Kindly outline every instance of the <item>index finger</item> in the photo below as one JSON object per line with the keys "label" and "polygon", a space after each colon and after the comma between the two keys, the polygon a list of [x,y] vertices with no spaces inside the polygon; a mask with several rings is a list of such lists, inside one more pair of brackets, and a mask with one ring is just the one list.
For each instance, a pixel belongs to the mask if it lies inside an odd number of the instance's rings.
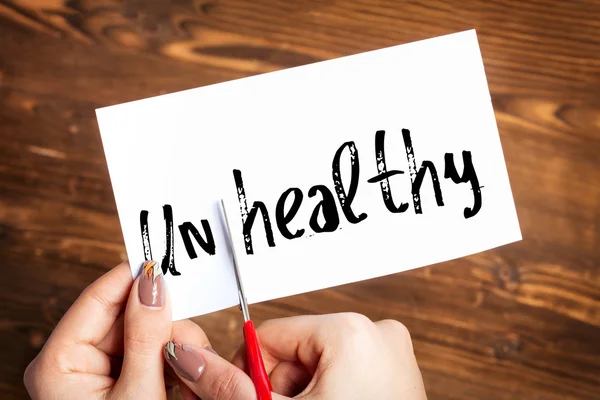
{"label": "index finger", "polygon": [[63,317],[50,337],[49,342],[58,340],[68,342],[88,343],[94,345],[98,344],[107,334],[124,306],[133,283],[133,278],[128,262],[123,262],[98,279],[85,289]]}
{"label": "index finger", "polygon": [[[299,361],[308,369],[311,374],[315,371],[324,347],[323,339],[321,334],[323,327],[327,325],[331,317],[326,315],[307,315],[305,316],[296,316],[270,320],[266,321],[257,328],[257,334],[266,370],[268,374],[282,361],[294,362]],[[233,357],[232,363],[242,369],[246,370],[245,353],[245,347],[243,344]]]}

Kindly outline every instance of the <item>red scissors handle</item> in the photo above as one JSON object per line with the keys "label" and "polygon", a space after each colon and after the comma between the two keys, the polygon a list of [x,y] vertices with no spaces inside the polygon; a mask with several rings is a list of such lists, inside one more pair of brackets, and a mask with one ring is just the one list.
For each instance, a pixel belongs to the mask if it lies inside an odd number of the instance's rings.
{"label": "red scissors handle", "polygon": [[261,353],[255,328],[252,320],[247,320],[243,326],[243,331],[245,340],[248,366],[251,379],[253,381],[256,391],[258,400],[272,400],[272,387],[265,369],[263,359]]}

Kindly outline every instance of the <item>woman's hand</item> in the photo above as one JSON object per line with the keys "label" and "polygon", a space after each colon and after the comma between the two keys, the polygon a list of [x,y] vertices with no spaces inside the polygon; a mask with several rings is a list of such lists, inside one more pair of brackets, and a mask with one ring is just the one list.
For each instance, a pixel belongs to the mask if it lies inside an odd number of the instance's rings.
{"label": "woman's hand", "polygon": [[[191,321],[181,321],[172,325],[169,301],[164,280],[156,263],[146,263],[137,284],[133,284],[128,263],[118,266],[88,287],[61,320],[42,350],[25,372],[25,385],[33,399],[165,399],[169,385],[165,383],[162,352],[184,385],[180,385],[184,400],[196,399],[196,394],[207,400],[228,400],[257,399],[251,379],[244,372],[244,347],[239,350],[231,364],[214,353],[204,332]],[[266,368],[272,382],[275,400],[301,394],[302,398],[351,399],[426,399],[422,379],[413,352],[410,337],[405,327],[396,321],[382,321],[374,323],[359,314],[336,314],[332,315],[294,317],[269,321],[257,328]]]}
{"label": "woman's hand", "polygon": [[[279,400],[294,396],[305,399],[391,399],[422,400],[426,399],[421,375],[414,355],[410,336],[406,328],[397,321],[387,320],[374,323],[362,315],[350,313],[317,316],[302,316],[266,321],[257,330],[266,369],[273,387],[273,400]],[[173,331],[173,342],[165,351],[165,357],[185,384],[204,400],[256,400],[256,395],[252,381],[244,372],[245,348],[240,348],[232,364],[210,351],[208,339],[201,329],[187,320],[185,329]]]}
{"label": "woman's hand", "polygon": [[165,399],[166,393],[163,366],[162,347],[170,338],[172,325],[170,304],[165,283],[159,265],[154,262],[146,262],[138,279],[139,283],[133,284],[129,263],[123,263],[100,278],[86,289],[63,317],[39,354],[26,369],[24,380],[26,388],[33,399]]}

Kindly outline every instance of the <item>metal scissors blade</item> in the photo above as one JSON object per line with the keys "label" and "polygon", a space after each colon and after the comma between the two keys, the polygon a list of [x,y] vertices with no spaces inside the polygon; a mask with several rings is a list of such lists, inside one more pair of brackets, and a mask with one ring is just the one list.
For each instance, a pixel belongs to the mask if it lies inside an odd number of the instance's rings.
{"label": "metal scissors blade", "polygon": [[239,269],[237,257],[235,249],[231,232],[231,228],[229,222],[223,198],[221,200],[221,206],[224,217],[227,230],[227,235],[230,247],[232,252],[234,269],[238,290],[238,294],[240,305],[243,315],[245,322],[250,320],[248,306]]}

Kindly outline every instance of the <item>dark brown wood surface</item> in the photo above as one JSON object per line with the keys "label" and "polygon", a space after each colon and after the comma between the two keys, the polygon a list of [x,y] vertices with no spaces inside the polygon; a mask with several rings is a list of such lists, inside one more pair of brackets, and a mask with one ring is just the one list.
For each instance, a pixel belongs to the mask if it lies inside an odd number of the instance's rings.
{"label": "dark brown wood surface", "polygon": [[[126,256],[94,112],[95,108],[473,28],[477,29],[524,241],[463,259],[378,279],[265,303],[251,307],[255,320],[301,314],[356,310],[374,319],[394,318],[403,322],[411,332],[430,399],[600,399],[600,1],[585,0],[406,1],[402,0],[132,0],[122,1],[82,0],[0,0],[0,246],[2,277],[0,288],[0,399],[26,398],[21,375],[68,307],[84,287]],[[233,309],[198,318],[219,353],[229,357],[241,341],[240,311]]]}

